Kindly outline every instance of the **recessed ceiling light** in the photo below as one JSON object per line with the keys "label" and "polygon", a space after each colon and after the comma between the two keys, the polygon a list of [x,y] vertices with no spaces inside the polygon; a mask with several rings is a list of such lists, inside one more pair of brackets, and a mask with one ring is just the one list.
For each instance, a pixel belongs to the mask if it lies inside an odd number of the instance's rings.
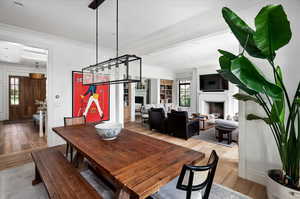
{"label": "recessed ceiling light", "polygon": [[24,4],[18,1],[14,1],[14,4],[19,7],[24,7]]}

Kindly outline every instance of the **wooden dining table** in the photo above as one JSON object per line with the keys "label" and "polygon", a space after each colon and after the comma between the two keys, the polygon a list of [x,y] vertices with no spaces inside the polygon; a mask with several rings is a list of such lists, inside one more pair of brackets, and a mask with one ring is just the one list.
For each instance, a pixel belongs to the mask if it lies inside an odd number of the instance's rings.
{"label": "wooden dining table", "polygon": [[104,177],[109,179],[117,187],[116,198],[121,199],[143,199],[151,195],[159,190],[163,186],[175,178],[180,174],[181,169],[184,164],[191,164],[196,161],[200,161],[205,157],[204,153],[199,152],[145,135],[125,129],[122,130],[117,139],[109,141],[102,140],[98,134],[94,126],[90,125],[81,125],[79,126],[61,127],[53,128],[53,131],[73,146],[76,150],[78,154],[86,158],[96,166]]}

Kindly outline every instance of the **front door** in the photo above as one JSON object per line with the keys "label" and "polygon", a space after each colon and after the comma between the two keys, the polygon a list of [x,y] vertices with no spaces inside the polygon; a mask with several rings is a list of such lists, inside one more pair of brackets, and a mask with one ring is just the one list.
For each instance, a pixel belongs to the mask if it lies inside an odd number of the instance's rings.
{"label": "front door", "polygon": [[18,120],[28,119],[32,118],[32,115],[36,113],[37,109],[37,105],[35,104],[35,100],[45,100],[46,92],[46,79],[32,79],[28,77],[18,76],[9,76],[9,120],[13,121]]}

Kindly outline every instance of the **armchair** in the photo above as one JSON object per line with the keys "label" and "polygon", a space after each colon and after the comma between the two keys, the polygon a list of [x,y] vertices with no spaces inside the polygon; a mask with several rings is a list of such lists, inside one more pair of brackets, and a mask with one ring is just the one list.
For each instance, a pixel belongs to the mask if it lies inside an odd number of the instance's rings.
{"label": "armchair", "polygon": [[186,140],[194,135],[199,133],[199,121],[195,120],[189,121],[188,117],[188,113],[185,111],[172,111],[172,112],[168,114],[167,125],[167,132],[175,137],[186,139]]}
{"label": "armchair", "polygon": [[166,128],[166,120],[165,113],[163,108],[151,108],[149,111],[149,124],[150,130],[155,129],[159,131],[160,132],[164,133]]}

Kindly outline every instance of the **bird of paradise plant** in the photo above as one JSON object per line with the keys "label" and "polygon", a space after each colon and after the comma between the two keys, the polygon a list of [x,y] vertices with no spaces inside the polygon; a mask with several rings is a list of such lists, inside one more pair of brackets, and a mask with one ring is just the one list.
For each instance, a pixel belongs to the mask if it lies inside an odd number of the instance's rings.
{"label": "bird of paradise plant", "polygon": [[[221,69],[218,71],[223,77],[239,87],[244,92],[234,95],[236,99],[244,101],[251,101],[256,103],[263,108],[266,116],[261,116],[253,114],[247,114],[247,120],[263,120],[270,128],[276,142],[282,165],[282,173],[280,183],[284,185],[299,190],[300,149],[300,81],[296,92],[292,99],[288,94],[281,68],[280,66],[276,65],[276,54],[279,49],[289,43],[292,37],[292,33],[289,21],[285,12],[281,5],[268,5],[260,10],[255,19],[255,30],[248,25],[236,14],[228,8],[224,7],[222,10],[223,17],[243,49],[241,53],[237,55],[223,50],[219,50],[220,54],[219,62]],[[272,81],[268,80],[263,72],[251,61],[246,56],[267,60],[272,70],[273,74]]]}

